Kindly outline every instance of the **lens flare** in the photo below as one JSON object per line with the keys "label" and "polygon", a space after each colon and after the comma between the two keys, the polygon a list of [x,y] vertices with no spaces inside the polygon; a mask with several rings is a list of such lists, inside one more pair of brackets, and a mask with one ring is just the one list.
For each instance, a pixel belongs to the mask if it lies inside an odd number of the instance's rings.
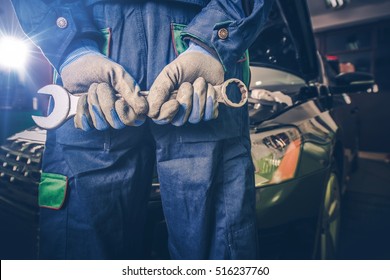
{"label": "lens flare", "polygon": [[5,36],[0,38],[0,65],[7,68],[20,70],[24,67],[27,59],[29,50],[27,44],[23,40],[13,37],[9,36]]}

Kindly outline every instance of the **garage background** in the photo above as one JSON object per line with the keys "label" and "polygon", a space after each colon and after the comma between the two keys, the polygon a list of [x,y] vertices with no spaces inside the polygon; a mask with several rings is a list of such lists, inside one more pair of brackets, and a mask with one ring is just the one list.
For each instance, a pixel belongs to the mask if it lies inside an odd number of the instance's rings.
{"label": "garage background", "polygon": [[390,69],[390,0],[369,0],[327,1],[309,0],[308,4],[310,9],[313,27],[320,53],[337,60],[346,67],[353,65],[355,71],[369,72],[373,74],[379,87],[379,93],[349,95],[358,108],[360,116],[359,170],[351,177],[349,188],[343,201],[341,251],[340,259],[390,259],[390,242],[388,236],[390,236],[390,207],[390,121],[390,81],[389,77]]}

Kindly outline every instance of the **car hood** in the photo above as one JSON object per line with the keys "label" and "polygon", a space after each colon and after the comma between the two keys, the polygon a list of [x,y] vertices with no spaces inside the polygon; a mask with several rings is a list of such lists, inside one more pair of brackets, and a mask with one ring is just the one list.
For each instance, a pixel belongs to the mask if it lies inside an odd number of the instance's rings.
{"label": "car hood", "polygon": [[314,80],[318,77],[319,71],[316,46],[309,13],[306,0],[276,0],[270,13],[268,20],[260,34],[249,49],[251,65],[256,66],[267,67],[289,72],[299,76],[307,82]]}

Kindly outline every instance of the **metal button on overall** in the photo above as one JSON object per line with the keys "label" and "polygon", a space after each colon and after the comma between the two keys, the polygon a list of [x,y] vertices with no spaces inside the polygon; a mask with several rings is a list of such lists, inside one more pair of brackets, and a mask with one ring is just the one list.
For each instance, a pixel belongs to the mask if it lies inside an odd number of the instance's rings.
{"label": "metal button on overall", "polygon": [[68,24],[67,20],[63,17],[59,17],[56,21],[57,26],[62,29],[66,28]]}
{"label": "metal button on overall", "polygon": [[226,28],[222,28],[218,30],[218,37],[223,40],[227,39],[229,34],[228,30]]}

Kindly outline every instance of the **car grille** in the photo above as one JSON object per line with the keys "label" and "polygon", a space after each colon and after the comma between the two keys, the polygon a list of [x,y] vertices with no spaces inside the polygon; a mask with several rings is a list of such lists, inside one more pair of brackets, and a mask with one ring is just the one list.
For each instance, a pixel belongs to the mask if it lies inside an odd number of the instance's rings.
{"label": "car grille", "polygon": [[38,211],[37,198],[37,191],[40,178],[41,157],[44,148],[43,144],[36,143],[26,140],[18,139],[13,141],[9,140],[0,147],[0,208],[2,212],[14,217],[31,220],[31,215],[36,216]]}

